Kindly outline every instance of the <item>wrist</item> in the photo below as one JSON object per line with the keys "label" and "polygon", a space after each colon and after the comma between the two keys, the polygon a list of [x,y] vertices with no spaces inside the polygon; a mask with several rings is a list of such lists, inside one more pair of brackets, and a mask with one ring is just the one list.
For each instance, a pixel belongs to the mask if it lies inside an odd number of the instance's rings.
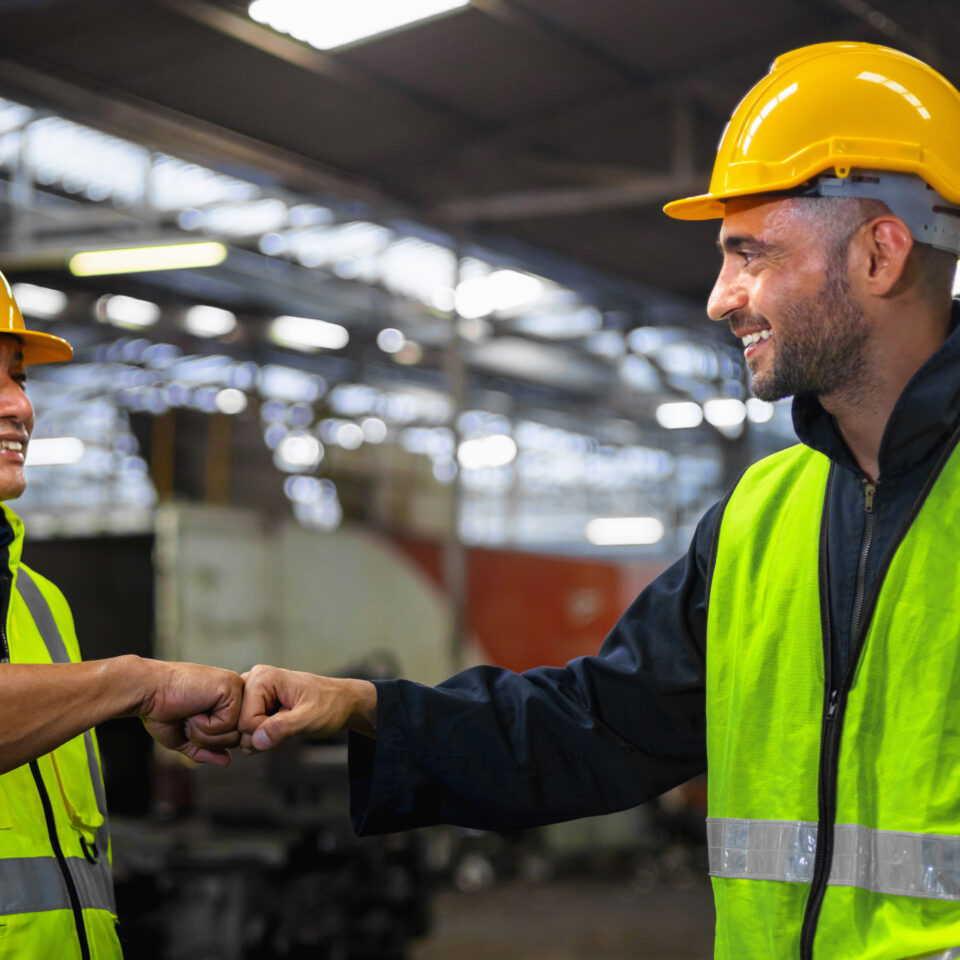
{"label": "wrist", "polygon": [[353,679],[346,681],[350,686],[349,691],[351,702],[351,711],[345,724],[346,729],[370,737],[375,737],[377,722],[377,691],[375,686],[371,681]]}
{"label": "wrist", "polygon": [[108,676],[109,688],[120,695],[121,703],[117,716],[132,717],[141,716],[150,712],[158,689],[156,674],[159,661],[147,659],[134,654],[126,654],[104,661]]}

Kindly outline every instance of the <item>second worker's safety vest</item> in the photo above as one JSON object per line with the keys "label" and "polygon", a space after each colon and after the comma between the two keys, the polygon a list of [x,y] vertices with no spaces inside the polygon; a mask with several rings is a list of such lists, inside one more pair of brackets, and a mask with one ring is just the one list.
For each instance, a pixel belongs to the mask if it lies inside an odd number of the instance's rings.
{"label": "second worker's safety vest", "polygon": [[823,630],[829,623],[825,514],[831,465],[825,456],[799,445],[761,461],[746,471],[723,511],[709,586],[707,643],[708,843],[717,914],[716,958],[732,960],[893,960],[960,957],[960,489],[960,453],[944,456],[882,569],[880,589],[866,595],[860,634],[852,638],[855,659],[844,677],[832,677]]}
{"label": "second worker's safety vest", "polygon": [[[117,934],[106,811],[99,757],[94,732],[88,731],[35,760],[0,776],[0,957],[9,960],[117,960],[122,956]],[[22,523],[3,505],[0,523],[13,534],[0,565],[0,662],[31,663],[69,662],[80,659],[70,611],[59,589],[21,563]]]}

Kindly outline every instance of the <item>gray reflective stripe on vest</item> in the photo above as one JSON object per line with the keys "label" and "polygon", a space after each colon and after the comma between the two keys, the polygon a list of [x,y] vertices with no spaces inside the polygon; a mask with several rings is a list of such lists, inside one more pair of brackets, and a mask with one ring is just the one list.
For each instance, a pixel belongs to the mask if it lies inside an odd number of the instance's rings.
{"label": "gray reflective stripe on vest", "polygon": [[71,661],[58,626],[47,601],[26,568],[20,565],[17,575],[17,590],[24,601],[54,663],[66,663]]}
{"label": "gray reflective stripe on vest", "polygon": [[[829,879],[830,884],[861,887],[878,893],[960,901],[960,836],[875,830],[854,824],[836,824],[834,852]],[[710,874],[717,877],[800,882],[809,882],[812,878],[817,835],[817,823],[808,822],[707,818],[707,828]]]}
{"label": "gray reflective stripe on vest", "polygon": [[956,948],[953,948],[946,951],[930,955],[925,955],[919,960],[960,960],[960,947]]}
{"label": "gray reflective stripe on vest", "polygon": [[[53,662],[58,664],[71,661],[64,641],[49,604],[27,569],[20,565],[17,576],[17,590],[24,601]],[[79,861],[80,867],[73,866],[71,872],[80,888],[86,881],[84,875],[96,873],[103,867],[106,872],[109,895],[110,908],[114,913],[112,884],[110,880],[110,870],[107,864],[109,844],[109,829],[105,794],[91,732],[87,730],[83,735],[86,749],[89,773],[99,811],[104,821],[97,833],[96,844],[100,862],[93,865],[84,859]]]}
{"label": "gray reflective stripe on vest", "polygon": [[[57,860],[53,856],[29,858],[0,858],[0,915],[72,909],[66,885]],[[115,913],[114,899],[111,872],[105,861],[94,865],[79,857],[68,857],[67,862],[76,885],[81,906],[85,909],[102,909]]]}

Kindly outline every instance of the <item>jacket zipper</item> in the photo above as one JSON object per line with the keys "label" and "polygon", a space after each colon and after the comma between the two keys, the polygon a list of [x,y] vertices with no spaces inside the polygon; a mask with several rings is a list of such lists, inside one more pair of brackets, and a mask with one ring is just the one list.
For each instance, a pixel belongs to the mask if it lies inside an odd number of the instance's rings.
{"label": "jacket zipper", "polygon": [[860,626],[866,582],[866,566],[873,537],[875,517],[874,510],[874,499],[877,485],[868,481],[864,481],[864,503],[865,521],[856,581],[856,589],[850,633],[851,641],[856,637]]}
{"label": "jacket zipper", "polygon": [[801,930],[800,947],[801,960],[813,960],[813,947],[819,915],[828,882],[834,842],[839,749],[847,697],[866,638],[867,629],[892,559],[960,440],[960,429],[955,426],[953,433],[898,530],[880,565],[870,590],[866,590],[865,577],[866,557],[873,534],[873,502],[876,484],[868,484],[865,493],[866,518],[855,600],[855,633],[851,633],[851,650],[840,684],[834,687],[832,660],[832,628],[830,615],[827,540],[829,502],[835,466],[831,464],[826,488],[821,526],[818,573],[820,590],[821,619],[825,660],[825,700],[821,738],[818,797],[818,831],[813,875]]}
{"label": "jacket zipper", "polygon": [[10,655],[6,627],[6,617],[9,606],[10,592],[12,581],[12,576],[8,568],[0,573],[0,663],[9,663]]}

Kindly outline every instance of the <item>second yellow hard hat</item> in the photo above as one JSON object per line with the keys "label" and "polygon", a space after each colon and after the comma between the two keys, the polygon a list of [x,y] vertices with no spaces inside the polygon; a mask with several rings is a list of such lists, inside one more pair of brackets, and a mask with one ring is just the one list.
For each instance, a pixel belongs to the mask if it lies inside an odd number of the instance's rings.
{"label": "second yellow hard hat", "polygon": [[57,336],[40,331],[28,330],[25,325],[22,314],[17,304],[10,286],[5,277],[0,273],[0,335],[13,335],[21,342],[23,349],[23,361],[25,365],[40,363],[66,361],[72,357],[73,349],[67,341]]}

